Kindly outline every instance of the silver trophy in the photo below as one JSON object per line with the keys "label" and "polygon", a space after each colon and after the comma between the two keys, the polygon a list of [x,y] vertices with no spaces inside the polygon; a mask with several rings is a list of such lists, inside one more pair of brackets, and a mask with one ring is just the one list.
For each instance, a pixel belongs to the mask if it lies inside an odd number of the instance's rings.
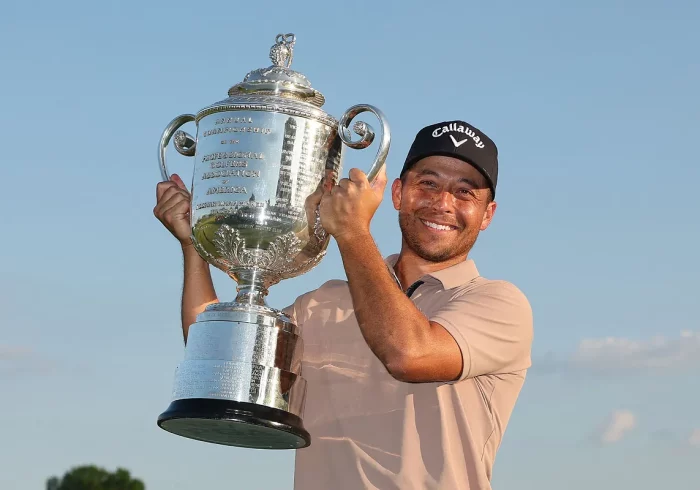
{"label": "silver trophy", "polygon": [[[357,115],[368,110],[378,118],[383,130],[376,157],[366,176],[372,181],[385,163],[390,144],[390,131],[383,113],[371,105],[353,105],[338,121],[320,108],[326,100],[303,75],[290,69],[295,41],[294,34],[279,34],[270,52],[271,66],[253,71],[228,91],[229,97],[197,112],[176,117],[163,132],[159,144],[159,162],[163,181],[170,178],[164,157],[171,138],[178,153],[194,157],[191,210],[192,241],[200,256],[236,281],[238,294],[233,302],[209,305],[190,328],[183,361],[176,368],[172,403],[158,418],[158,426],[172,433],[197,440],[240,447],[275,449],[298,449],[310,445],[310,437],[302,423],[307,384],[300,371],[303,345],[296,325],[280,311],[267,306],[265,299],[269,287],[284,279],[302,275],[317,265],[326,253],[329,237],[322,227],[313,195],[337,183],[342,168],[343,144],[359,150],[371,145],[376,134],[369,124],[357,121],[352,128],[359,138],[354,142],[348,126]],[[187,122],[197,123],[197,138],[178,129]]]}

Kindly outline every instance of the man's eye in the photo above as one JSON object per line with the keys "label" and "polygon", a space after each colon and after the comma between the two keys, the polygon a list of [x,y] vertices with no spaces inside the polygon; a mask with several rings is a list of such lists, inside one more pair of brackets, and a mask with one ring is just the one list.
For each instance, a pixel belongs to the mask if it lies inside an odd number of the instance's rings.
{"label": "man's eye", "polygon": [[435,183],[432,181],[426,180],[422,180],[424,181],[420,181],[421,186],[422,185],[431,186],[435,186]]}

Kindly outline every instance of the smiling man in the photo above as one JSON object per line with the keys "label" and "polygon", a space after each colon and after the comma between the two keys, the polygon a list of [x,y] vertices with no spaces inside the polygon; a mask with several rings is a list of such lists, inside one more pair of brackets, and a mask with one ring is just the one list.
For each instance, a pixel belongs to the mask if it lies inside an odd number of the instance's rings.
{"label": "smiling man", "polygon": [[[486,230],[494,216],[498,163],[496,146],[485,134],[463,121],[450,121],[426,127],[417,134],[399,178],[391,186],[391,198],[398,215],[402,238],[400,253],[383,259],[371,236],[370,223],[382,200],[387,180],[384,170],[370,186],[365,174],[355,168],[335,186],[320,189],[309,201],[312,209],[319,205],[322,224],[338,245],[348,281],[335,280],[301,296],[285,311],[300,328],[304,344],[302,372],[308,384],[303,423],[313,439],[310,446],[296,452],[295,490],[489,490],[495,456],[530,365],[530,352],[533,335],[532,314],[527,298],[512,283],[483,278],[468,255],[481,231]],[[207,263],[196,253],[190,240],[189,206],[191,198],[181,179],[173,174],[171,181],[158,183],[155,215],[182,244],[184,260],[184,284],[182,300],[182,327],[185,338],[196,317],[209,303],[218,302]]]}
{"label": "smiling man", "polygon": [[468,256],[480,232],[486,229],[494,217],[498,162],[496,145],[485,134],[464,121],[448,121],[426,127],[417,134],[400,175],[391,188],[392,201],[398,215],[402,236],[401,253],[383,259],[370,234],[370,222],[381,201],[387,181],[383,171],[371,185],[363,173],[355,169],[320,199],[321,224],[337,241],[348,281],[332,281],[298,298],[287,311],[301,328],[305,346],[303,373],[309,384],[304,422],[312,437],[312,445],[296,454],[295,490],[396,489],[489,490],[493,463],[529,366],[533,331],[531,306],[525,296],[511,282],[484,279]]}

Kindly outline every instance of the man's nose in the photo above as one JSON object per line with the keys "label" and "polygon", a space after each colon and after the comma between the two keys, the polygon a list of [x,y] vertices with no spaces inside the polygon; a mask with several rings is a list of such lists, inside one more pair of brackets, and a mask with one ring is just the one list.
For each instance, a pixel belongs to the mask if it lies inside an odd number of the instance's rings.
{"label": "man's nose", "polygon": [[445,212],[452,212],[454,209],[454,202],[455,198],[451,193],[445,190],[440,190],[436,195],[434,199],[433,205],[435,209]]}

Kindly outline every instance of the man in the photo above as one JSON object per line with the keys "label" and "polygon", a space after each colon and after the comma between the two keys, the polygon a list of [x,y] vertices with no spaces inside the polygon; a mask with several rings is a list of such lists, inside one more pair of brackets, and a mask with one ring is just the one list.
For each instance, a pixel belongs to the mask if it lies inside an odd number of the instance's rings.
{"label": "man", "polygon": [[[322,226],[336,239],[348,281],[331,281],[299,297],[286,311],[302,331],[304,342],[303,376],[309,381],[304,422],[313,443],[296,454],[295,490],[390,489],[489,490],[494,459],[529,366],[533,333],[532,314],[528,300],[512,283],[482,278],[468,255],[480,233],[490,225],[496,209],[495,196],[498,170],[497,147],[488,136],[464,121],[448,121],[423,128],[415,138],[400,175],[391,186],[392,203],[398,212],[402,239],[400,254],[383,259],[370,234],[370,222],[382,199],[387,177],[383,171],[371,185],[364,174],[356,169],[319,198]],[[155,213],[182,243],[185,256],[185,288],[183,294],[183,324],[184,332],[208,303],[217,301],[206,264],[196,255],[188,241],[189,227],[186,216],[190,198],[180,181],[159,184]]]}

